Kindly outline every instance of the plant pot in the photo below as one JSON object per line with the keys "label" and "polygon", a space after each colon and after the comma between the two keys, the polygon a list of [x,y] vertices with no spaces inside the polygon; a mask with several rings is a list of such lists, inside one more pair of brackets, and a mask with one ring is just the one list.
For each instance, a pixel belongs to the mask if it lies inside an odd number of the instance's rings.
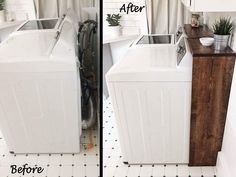
{"label": "plant pot", "polygon": [[5,21],[5,10],[0,10],[0,23],[6,22]]}
{"label": "plant pot", "polygon": [[121,35],[121,27],[119,26],[109,26],[108,28],[109,32],[109,36],[113,37],[117,37]]}
{"label": "plant pot", "polygon": [[214,34],[214,46],[215,50],[223,50],[228,46],[229,36],[231,35],[218,35]]}

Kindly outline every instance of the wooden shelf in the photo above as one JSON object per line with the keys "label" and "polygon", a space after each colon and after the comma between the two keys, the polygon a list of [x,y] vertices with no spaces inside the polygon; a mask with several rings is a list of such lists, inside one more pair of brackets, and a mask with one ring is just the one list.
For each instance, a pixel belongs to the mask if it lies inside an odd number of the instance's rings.
{"label": "wooden shelf", "polygon": [[198,27],[199,28],[193,27],[189,24],[185,24],[184,27],[185,32],[189,39],[190,38],[194,38],[209,37],[213,37],[213,32],[209,29],[207,25],[203,25]]}
{"label": "wooden shelf", "polygon": [[199,28],[192,28],[190,24],[184,26],[187,35],[189,47],[193,56],[192,86],[191,120],[190,137],[190,155],[189,166],[215,166],[218,153],[221,149],[222,144],[227,111],[232,79],[233,75],[236,53],[229,47],[222,51],[215,51],[213,46],[211,47],[205,47],[201,45],[199,38],[213,35],[212,31],[207,26],[203,26]]}
{"label": "wooden shelf", "polygon": [[215,50],[213,45],[209,47],[204,46],[201,44],[199,39],[202,37],[213,37],[213,32],[205,25],[198,28],[194,28],[189,25],[189,24],[184,26],[185,31],[187,35],[188,39],[187,39],[189,44],[190,50],[193,56],[193,57],[200,56],[222,56],[236,56],[236,53],[229,47],[222,51],[219,51]]}

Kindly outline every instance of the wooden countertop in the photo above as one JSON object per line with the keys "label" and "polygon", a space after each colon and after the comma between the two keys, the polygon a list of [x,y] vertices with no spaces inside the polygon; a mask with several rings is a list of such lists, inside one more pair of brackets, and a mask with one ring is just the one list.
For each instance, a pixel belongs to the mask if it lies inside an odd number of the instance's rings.
{"label": "wooden countertop", "polygon": [[207,25],[204,25],[197,28],[192,27],[190,24],[185,24],[184,27],[185,33],[187,34],[188,38],[194,38],[209,37],[213,37],[213,32],[209,29]]}
{"label": "wooden countertop", "polygon": [[236,56],[236,53],[228,46],[225,50],[221,51],[217,51],[215,50],[213,45],[209,47],[203,46],[200,42],[199,38],[187,38],[190,49],[191,52],[194,57],[197,56]]}
{"label": "wooden countertop", "polygon": [[197,57],[204,56],[236,56],[236,53],[228,46],[225,50],[219,51],[217,51],[215,50],[213,45],[209,47],[203,46],[200,42],[199,38],[204,37],[213,37],[213,32],[205,25],[201,26],[198,28],[192,28],[190,24],[185,24],[184,27],[190,49],[191,52],[194,57],[199,56]]}

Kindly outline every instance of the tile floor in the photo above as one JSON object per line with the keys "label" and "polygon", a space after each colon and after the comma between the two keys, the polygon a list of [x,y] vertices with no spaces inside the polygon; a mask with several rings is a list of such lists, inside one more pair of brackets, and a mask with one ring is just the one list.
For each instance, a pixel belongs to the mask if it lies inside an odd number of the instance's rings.
{"label": "tile floor", "polygon": [[103,169],[104,177],[191,177],[212,177],[216,176],[216,171],[215,167],[189,167],[186,165],[169,165],[163,166],[165,165],[127,165],[123,164],[122,155],[119,144],[119,141],[116,129],[114,113],[113,112],[111,102],[109,98],[104,100],[103,109]]}
{"label": "tile floor", "polygon": [[9,153],[6,144],[0,133],[0,177],[23,177],[23,175],[15,174],[11,174],[10,164],[11,165],[15,164],[19,167],[27,163],[32,167],[36,165],[44,168],[44,171],[40,174],[25,174],[24,177],[99,177],[99,160],[98,133],[97,128],[93,128],[92,133],[94,146],[91,150],[86,150],[85,146],[89,143],[89,131],[83,131],[81,138],[81,145],[82,151],[78,154],[25,154],[15,155]]}

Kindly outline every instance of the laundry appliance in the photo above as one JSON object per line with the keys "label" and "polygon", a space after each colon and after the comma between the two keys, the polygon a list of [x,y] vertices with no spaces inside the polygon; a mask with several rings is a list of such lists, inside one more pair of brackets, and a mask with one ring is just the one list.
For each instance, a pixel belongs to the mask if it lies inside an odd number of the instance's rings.
{"label": "laundry appliance", "polygon": [[72,11],[68,11],[66,15],[56,19],[43,19],[26,21],[4,41],[0,45],[0,129],[5,139],[10,152],[19,153],[76,153],[80,152],[81,118],[81,92],[79,68],[79,63],[77,57],[77,25],[77,21]]}
{"label": "laundry appliance", "polygon": [[183,32],[179,32],[174,35],[148,35],[142,36],[134,42],[123,59],[122,59],[109,70],[106,76],[106,79],[115,115],[120,143],[124,161],[130,164],[166,164],[170,163],[179,164],[187,164],[189,160],[190,114],[191,104],[192,58]]}

